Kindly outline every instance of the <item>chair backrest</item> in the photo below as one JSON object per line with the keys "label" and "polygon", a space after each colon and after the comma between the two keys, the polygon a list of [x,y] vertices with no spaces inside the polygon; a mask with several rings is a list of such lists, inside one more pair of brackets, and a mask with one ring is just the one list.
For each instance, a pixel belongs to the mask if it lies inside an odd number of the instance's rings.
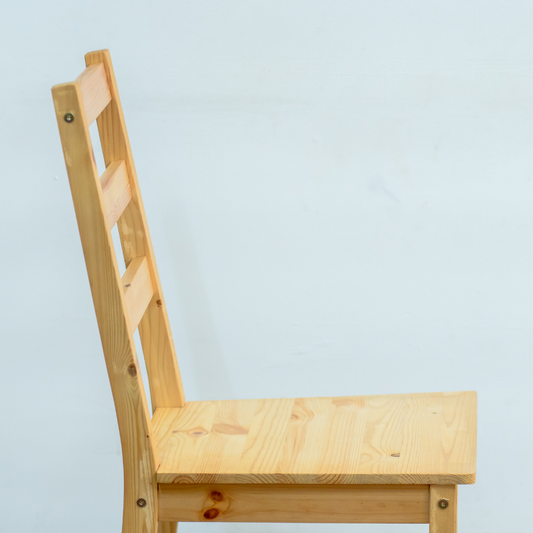
{"label": "chair backrest", "polygon": [[[103,348],[116,409],[122,444],[125,480],[125,511],[145,507],[152,509],[157,487],[155,480],[157,454],[152,438],[151,421],[132,334],[139,328],[150,388],[153,409],[169,407],[181,407],[186,404],[165,304],[162,292],[113,68],[108,49],[88,53],[85,57],[87,67],[75,81],[54,86],[52,91],[62,145]],[[96,119],[106,168],[101,177],[97,171],[89,130],[89,126]],[[111,230],[116,223],[118,227],[126,268],[124,275],[120,276]]]}

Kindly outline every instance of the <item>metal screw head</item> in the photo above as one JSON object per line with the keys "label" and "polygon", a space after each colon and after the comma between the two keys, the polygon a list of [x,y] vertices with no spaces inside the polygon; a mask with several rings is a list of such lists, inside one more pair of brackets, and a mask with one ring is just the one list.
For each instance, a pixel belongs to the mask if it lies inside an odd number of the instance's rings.
{"label": "metal screw head", "polygon": [[439,508],[444,509],[448,508],[449,504],[449,500],[445,499],[440,499],[438,503]]}
{"label": "metal screw head", "polygon": [[67,113],[64,115],[64,119],[66,121],[64,122],[71,123],[74,121],[74,115],[71,113]]}
{"label": "metal screw head", "polygon": [[142,508],[146,506],[147,504],[146,500],[142,498],[141,498],[137,500],[137,506],[141,507]]}

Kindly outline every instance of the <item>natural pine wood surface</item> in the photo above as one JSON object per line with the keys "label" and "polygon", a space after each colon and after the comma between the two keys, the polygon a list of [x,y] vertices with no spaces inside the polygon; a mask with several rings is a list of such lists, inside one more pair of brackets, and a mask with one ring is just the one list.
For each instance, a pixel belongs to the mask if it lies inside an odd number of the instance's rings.
{"label": "natural pine wood surface", "polygon": [[257,485],[241,484],[219,485],[161,484],[159,488],[159,519],[175,520],[182,522],[268,522],[297,523],[429,523],[429,489],[427,485],[326,485]]}
{"label": "natural pine wood surface", "polygon": [[94,121],[111,100],[111,96],[106,76],[105,66],[102,63],[91,66],[83,71],[76,80],[79,85],[87,122],[88,126]]}
{"label": "natural pine wood surface", "polygon": [[160,462],[157,477],[159,483],[373,484],[469,484],[475,482],[476,442],[476,392],[451,392],[347,397],[189,402],[181,409],[159,408],[153,416],[154,435]]}

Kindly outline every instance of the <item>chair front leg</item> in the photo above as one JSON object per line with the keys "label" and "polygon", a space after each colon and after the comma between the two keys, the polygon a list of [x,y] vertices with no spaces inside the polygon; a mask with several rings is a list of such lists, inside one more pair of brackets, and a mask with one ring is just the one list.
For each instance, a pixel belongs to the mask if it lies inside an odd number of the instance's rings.
{"label": "chair front leg", "polygon": [[457,533],[457,499],[458,489],[457,485],[430,485],[429,511],[430,533]]}

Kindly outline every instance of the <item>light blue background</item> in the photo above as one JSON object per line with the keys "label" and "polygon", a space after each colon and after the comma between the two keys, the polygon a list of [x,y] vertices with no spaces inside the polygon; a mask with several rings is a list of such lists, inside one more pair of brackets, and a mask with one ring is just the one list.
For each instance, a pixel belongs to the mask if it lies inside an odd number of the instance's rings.
{"label": "light blue background", "polygon": [[[74,79],[84,68],[83,54],[93,49],[111,49],[188,399],[208,399],[367,394],[477,389],[479,396],[478,482],[460,489],[459,524],[462,532],[526,531],[530,523],[532,465],[531,392],[533,333],[533,3],[524,1],[336,1],[314,0],[134,2],[112,0],[87,2],[27,1],[4,3],[0,9],[0,255],[1,373],[0,507],[2,530],[24,532],[119,533],[122,513],[122,468],[119,437],[52,105],[50,86]],[[181,524],[179,533],[236,532],[423,532],[428,526]]]}

